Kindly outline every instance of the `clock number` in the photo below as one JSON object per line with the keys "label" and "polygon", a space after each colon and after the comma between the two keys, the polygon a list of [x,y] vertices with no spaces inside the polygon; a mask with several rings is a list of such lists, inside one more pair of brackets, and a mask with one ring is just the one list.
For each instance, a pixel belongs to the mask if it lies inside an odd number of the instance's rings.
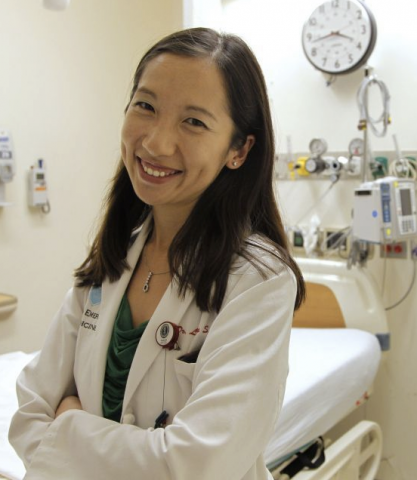
{"label": "clock number", "polygon": [[325,12],[325,6],[323,5],[322,4],[319,8],[319,12],[320,14],[324,14]]}
{"label": "clock number", "polygon": [[351,7],[351,3],[349,0],[347,3],[347,8],[349,11]]}
{"label": "clock number", "polygon": [[340,68],[340,64],[338,60],[337,59],[334,65],[335,68],[339,69]]}
{"label": "clock number", "polygon": [[362,49],[362,45],[360,41],[357,45],[357,47],[360,51]]}
{"label": "clock number", "polygon": [[310,18],[309,23],[312,27],[313,26],[317,25],[317,21],[316,18],[312,17],[313,18]]}
{"label": "clock number", "polygon": [[339,0],[332,0],[332,3],[331,1],[332,8],[338,8],[339,6]]}
{"label": "clock number", "polygon": [[315,48],[314,47],[311,51],[311,54],[314,58],[317,54],[317,49]]}
{"label": "clock number", "polygon": [[353,63],[353,58],[352,54],[349,54],[348,60],[349,58],[349,63]]}
{"label": "clock number", "polygon": [[366,25],[361,25],[361,32],[362,34],[366,34]]}
{"label": "clock number", "polygon": [[327,61],[327,57],[323,57],[322,60],[322,66],[324,67],[326,65]]}
{"label": "clock number", "polygon": [[311,42],[312,38],[312,34],[310,33],[309,32],[306,36],[307,40]]}
{"label": "clock number", "polygon": [[359,10],[357,12],[357,18],[358,20],[362,20],[362,12],[363,11]]}

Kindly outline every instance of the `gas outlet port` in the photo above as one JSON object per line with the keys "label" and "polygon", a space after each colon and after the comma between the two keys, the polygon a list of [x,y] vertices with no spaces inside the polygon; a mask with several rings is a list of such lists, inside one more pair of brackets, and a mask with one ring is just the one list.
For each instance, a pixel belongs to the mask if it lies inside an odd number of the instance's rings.
{"label": "gas outlet port", "polygon": [[380,246],[380,258],[384,258],[407,259],[407,253],[408,251],[407,246],[407,242],[396,242],[398,243],[384,244]]}

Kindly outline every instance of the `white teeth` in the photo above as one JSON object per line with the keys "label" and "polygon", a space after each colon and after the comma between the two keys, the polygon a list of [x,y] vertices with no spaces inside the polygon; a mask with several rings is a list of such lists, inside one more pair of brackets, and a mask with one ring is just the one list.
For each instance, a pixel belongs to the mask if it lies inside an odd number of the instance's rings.
{"label": "white teeth", "polygon": [[148,175],[156,177],[163,177],[171,175],[172,175],[176,172],[168,173],[167,173],[163,171],[156,170],[152,170],[152,169],[143,165],[142,165],[144,170]]}

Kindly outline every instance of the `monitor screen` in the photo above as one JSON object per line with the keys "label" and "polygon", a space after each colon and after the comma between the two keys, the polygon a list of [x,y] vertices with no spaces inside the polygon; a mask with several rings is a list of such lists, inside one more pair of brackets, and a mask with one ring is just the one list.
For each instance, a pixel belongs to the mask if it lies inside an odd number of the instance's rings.
{"label": "monitor screen", "polygon": [[404,216],[412,215],[411,193],[411,190],[407,188],[403,188],[401,189],[400,189],[401,211],[401,215]]}

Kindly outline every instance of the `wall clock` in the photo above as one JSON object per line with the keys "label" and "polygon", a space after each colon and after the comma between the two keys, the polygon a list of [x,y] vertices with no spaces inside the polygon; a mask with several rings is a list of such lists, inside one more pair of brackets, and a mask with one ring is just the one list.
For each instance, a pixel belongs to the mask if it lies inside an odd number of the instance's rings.
{"label": "wall clock", "polygon": [[361,0],[331,0],[323,3],[314,10],[304,25],[302,33],[302,43],[305,55],[312,65],[320,71],[333,75],[350,73],[365,64],[372,52],[376,42],[377,28],[375,19],[369,8]]}

